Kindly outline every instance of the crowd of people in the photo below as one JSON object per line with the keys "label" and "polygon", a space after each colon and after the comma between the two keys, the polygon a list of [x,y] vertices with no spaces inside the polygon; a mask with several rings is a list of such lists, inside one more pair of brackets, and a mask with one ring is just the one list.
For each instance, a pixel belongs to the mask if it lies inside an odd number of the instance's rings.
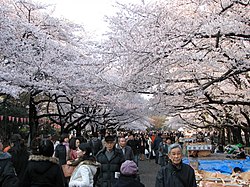
{"label": "crowd of people", "polygon": [[138,168],[139,160],[141,161],[154,159],[156,164],[158,164],[162,167],[156,175],[156,186],[173,187],[180,187],[184,186],[195,187],[196,185],[194,171],[189,165],[182,163],[183,152],[182,151],[182,141],[177,141],[184,136],[180,133],[136,133],[132,131],[111,133],[107,131],[106,134],[95,133],[91,134],[88,138],[78,137],[66,134],[62,134],[59,139],[55,139],[51,136],[46,137],[40,136],[35,137],[31,142],[28,149],[26,144],[20,135],[14,134],[8,143],[4,142],[0,142],[0,186],[5,187],[65,187],[126,187],[130,186],[137,187],[141,187],[146,186],[141,182]]}

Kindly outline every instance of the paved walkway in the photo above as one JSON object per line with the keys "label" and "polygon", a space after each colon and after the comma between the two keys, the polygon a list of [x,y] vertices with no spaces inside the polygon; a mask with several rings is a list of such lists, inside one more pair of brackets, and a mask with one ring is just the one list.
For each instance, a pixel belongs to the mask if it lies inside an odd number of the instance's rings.
{"label": "paved walkway", "polygon": [[139,161],[139,166],[140,180],[145,186],[146,187],[154,187],[155,185],[155,180],[157,173],[160,168],[161,167],[157,164],[155,164],[155,160],[153,159],[151,160],[149,160]]}

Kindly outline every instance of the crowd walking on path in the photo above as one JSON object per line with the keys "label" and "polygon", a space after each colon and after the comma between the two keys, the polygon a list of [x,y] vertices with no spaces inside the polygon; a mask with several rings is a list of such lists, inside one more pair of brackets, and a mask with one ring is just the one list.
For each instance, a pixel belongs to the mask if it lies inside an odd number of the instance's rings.
{"label": "crowd walking on path", "polygon": [[[151,162],[158,165],[160,170],[153,174],[156,187],[196,187],[194,171],[189,165],[182,163],[183,152],[182,147],[176,140],[181,136],[177,134],[159,133],[145,133],[130,131],[117,132],[113,133],[106,130],[106,134],[94,133],[87,137],[78,137],[67,134],[63,134],[57,139],[51,136],[46,137],[39,135],[32,140],[29,147],[24,139],[18,134],[14,134],[11,138],[9,142],[0,142],[0,186],[5,187],[96,187],[141,187],[148,186],[141,180],[140,173],[140,165]],[[151,172],[150,167],[147,172]]]}

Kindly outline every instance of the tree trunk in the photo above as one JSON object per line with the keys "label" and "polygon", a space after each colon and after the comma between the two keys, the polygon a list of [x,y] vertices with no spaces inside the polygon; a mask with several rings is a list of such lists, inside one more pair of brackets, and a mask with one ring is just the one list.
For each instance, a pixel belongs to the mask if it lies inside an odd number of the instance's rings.
{"label": "tree trunk", "polygon": [[250,146],[249,135],[250,135],[248,131],[247,130],[243,130],[245,139],[245,144],[248,148]]}
{"label": "tree trunk", "polygon": [[225,145],[225,129],[223,126],[220,132],[221,136],[220,134],[221,139],[220,137],[221,141],[220,139],[220,144]]}
{"label": "tree trunk", "polygon": [[227,127],[227,144],[231,144],[231,128]]}
{"label": "tree trunk", "polygon": [[34,99],[31,93],[30,97],[29,108],[29,119],[30,135],[30,140],[32,141],[37,134],[38,125],[37,114],[36,107],[34,103]]}
{"label": "tree trunk", "polygon": [[239,143],[238,140],[238,127],[232,127],[231,131],[232,129],[232,133],[233,137],[232,135],[233,139],[233,142],[231,143],[235,144]]}
{"label": "tree trunk", "polygon": [[241,134],[241,129],[242,128],[238,127],[236,133],[238,134],[236,134],[238,142],[237,140],[237,143],[245,144],[243,141]]}

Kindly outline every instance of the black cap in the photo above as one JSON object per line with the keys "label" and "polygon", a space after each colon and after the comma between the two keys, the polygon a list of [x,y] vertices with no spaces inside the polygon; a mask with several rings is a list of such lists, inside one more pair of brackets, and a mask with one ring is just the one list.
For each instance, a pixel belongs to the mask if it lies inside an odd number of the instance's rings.
{"label": "black cap", "polygon": [[109,135],[105,137],[105,142],[114,142],[115,141],[115,137],[110,135]]}

